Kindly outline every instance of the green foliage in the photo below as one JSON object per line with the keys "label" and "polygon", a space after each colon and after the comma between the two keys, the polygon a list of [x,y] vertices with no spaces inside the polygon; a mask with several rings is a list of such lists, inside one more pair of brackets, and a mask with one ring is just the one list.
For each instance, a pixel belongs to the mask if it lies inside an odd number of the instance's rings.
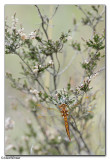
{"label": "green foliage", "polygon": [[97,53],[92,52],[88,55],[90,56],[90,60],[86,61],[81,64],[82,66],[83,69],[84,67],[86,74],[86,75],[90,77],[94,72],[95,69],[97,65],[97,62],[100,61],[101,57],[102,59],[100,52],[95,52]]}
{"label": "green foliage", "polygon": [[20,154],[21,156],[24,150],[23,146],[19,146],[18,151]]}
{"label": "green foliage", "polygon": [[72,45],[73,49],[80,51],[81,51],[80,43],[74,42],[72,42]]}
{"label": "green foliage", "polygon": [[89,87],[90,81],[90,79],[86,80],[88,81],[84,81],[84,83],[80,86],[80,90],[85,92],[85,93],[89,91],[91,88]]}
{"label": "green foliage", "polygon": [[68,82],[67,86],[68,92],[71,88],[71,84],[69,83]]}
{"label": "green foliage", "polygon": [[29,123],[31,122],[27,123],[27,125],[29,129],[30,134],[28,133],[26,133],[26,136],[30,137],[33,136],[31,137],[36,137],[37,135],[37,134],[34,129],[31,123]]}
{"label": "green foliage", "polygon": [[101,52],[98,51],[101,50],[105,48],[105,45],[103,45],[104,38],[103,36],[101,37],[97,34],[96,33],[93,37],[93,40],[90,40],[86,42],[87,46],[92,48],[96,50],[97,51],[91,52],[90,51],[89,56],[88,60],[84,60],[86,61],[81,64],[82,66],[83,69],[84,67],[87,76],[89,76],[89,77],[93,74],[96,67],[98,63],[99,60],[100,62],[100,59],[104,57],[101,53]]}
{"label": "green foliage", "polygon": [[93,6],[91,6],[93,10],[97,13],[98,13],[98,10],[99,6],[91,5]]}
{"label": "green foliage", "polygon": [[13,20],[11,28],[9,25],[8,27],[7,20],[5,22],[5,54],[16,54],[16,50],[22,46],[23,44],[24,46],[24,43],[21,38],[18,31],[17,32],[16,27],[18,19],[17,20],[16,15],[15,13],[13,17],[12,18],[12,22]]}
{"label": "green foliage", "polygon": [[101,37],[97,34],[95,34],[93,38],[93,40],[90,40],[86,42],[86,43],[88,47],[92,47],[92,48],[97,50],[101,50],[106,46],[104,45],[103,44],[104,39],[103,36]]}
{"label": "green foliage", "polygon": [[82,12],[82,13],[86,16],[82,18],[82,23],[83,25],[87,25],[91,27],[93,30],[94,32],[96,29],[96,27],[99,22],[103,20],[103,11],[101,14],[99,13],[100,5],[91,5],[90,7],[92,8],[88,10],[87,8],[87,10],[83,10],[82,7],[78,6],[78,7]]}

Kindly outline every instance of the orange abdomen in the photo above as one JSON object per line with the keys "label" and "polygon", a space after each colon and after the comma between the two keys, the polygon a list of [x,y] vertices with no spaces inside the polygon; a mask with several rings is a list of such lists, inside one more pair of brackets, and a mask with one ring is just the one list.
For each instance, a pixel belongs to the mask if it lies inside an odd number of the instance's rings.
{"label": "orange abdomen", "polygon": [[64,119],[66,131],[70,141],[71,141],[69,130],[69,127],[67,119],[68,115],[68,111],[67,108],[66,110],[67,106],[66,104],[61,104],[59,107],[61,111],[62,116]]}
{"label": "orange abdomen", "polygon": [[71,141],[69,130],[69,124],[68,126],[67,116],[65,116],[64,119],[66,131],[70,141]]}

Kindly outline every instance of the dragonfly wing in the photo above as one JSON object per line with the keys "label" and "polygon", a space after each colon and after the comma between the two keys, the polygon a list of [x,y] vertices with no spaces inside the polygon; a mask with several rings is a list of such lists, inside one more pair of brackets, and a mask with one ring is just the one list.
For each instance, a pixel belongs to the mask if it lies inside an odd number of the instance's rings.
{"label": "dragonfly wing", "polygon": [[58,109],[54,108],[40,107],[41,108],[37,108],[36,114],[39,116],[60,116],[61,115]]}

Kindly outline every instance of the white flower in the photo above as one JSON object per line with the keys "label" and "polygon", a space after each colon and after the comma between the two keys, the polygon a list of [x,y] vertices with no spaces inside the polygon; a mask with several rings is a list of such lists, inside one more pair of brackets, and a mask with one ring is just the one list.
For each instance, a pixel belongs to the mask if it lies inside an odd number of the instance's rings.
{"label": "white flower", "polygon": [[5,128],[6,130],[10,129],[14,129],[13,128],[15,124],[15,123],[9,116],[5,121]]}
{"label": "white flower", "polygon": [[23,33],[24,29],[25,28],[22,28],[18,30],[18,33]]}
{"label": "white flower", "polygon": [[34,35],[34,32],[32,32],[29,34],[30,36]]}
{"label": "white flower", "polygon": [[61,140],[61,136],[58,136],[58,140]]}
{"label": "white flower", "polygon": [[35,102],[39,101],[40,97],[39,99],[39,91],[35,89],[31,90],[30,89],[30,93],[31,93],[35,96],[32,96],[32,100]]}
{"label": "white flower", "polygon": [[39,68],[42,68],[41,64],[40,66],[39,64]]}
{"label": "white flower", "polygon": [[37,99],[38,96],[34,97],[36,96],[32,96],[32,100],[35,102],[39,101],[38,100],[38,97]]}
{"label": "white flower", "polygon": [[22,40],[24,40],[28,38],[26,34],[23,32],[24,28],[22,28],[17,31],[19,35],[20,35]]}
{"label": "white flower", "polygon": [[55,99],[59,98],[58,97],[58,93],[55,94]]}
{"label": "white flower", "polygon": [[88,77],[86,81],[89,83],[91,80],[92,79]]}
{"label": "white flower", "polygon": [[38,69],[38,65],[35,65],[34,68]]}
{"label": "white flower", "polygon": [[47,63],[52,67],[53,67],[53,63],[54,64],[52,60],[51,60]]}
{"label": "white flower", "polygon": [[16,26],[12,26],[12,30],[15,30],[16,28]]}
{"label": "white flower", "polygon": [[18,23],[18,18],[14,18],[16,19],[12,18],[12,22],[17,23]]}
{"label": "white flower", "polygon": [[83,84],[79,85],[82,87],[83,87]]}
{"label": "white flower", "polygon": [[39,69],[38,70],[38,65],[34,66],[33,72],[36,73],[37,73]]}
{"label": "white flower", "polygon": [[13,44],[13,42],[14,41],[10,40],[10,44]]}
{"label": "white flower", "polygon": [[87,65],[89,63],[86,59],[85,62]]}
{"label": "white flower", "polygon": [[23,34],[19,34],[21,35],[21,39],[23,40],[27,39],[27,37],[25,33],[21,33]]}
{"label": "white flower", "polygon": [[38,71],[37,67],[36,69],[33,70],[34,73],[37,73]]}
{"label": "white flower", "polygon": [[67,39],[68,40],[72,40],[72,36],[68,36]]}
{"label": "white flower", "polygon": [[31,32],[29,35],[30,39],[35,39],[36,35],[36,32]]}
{"label": "white flower", "polygon": [[30,90],[30,93],[37,95],[38,95],[39,91],[38,92],[35,88],[34,90]]}

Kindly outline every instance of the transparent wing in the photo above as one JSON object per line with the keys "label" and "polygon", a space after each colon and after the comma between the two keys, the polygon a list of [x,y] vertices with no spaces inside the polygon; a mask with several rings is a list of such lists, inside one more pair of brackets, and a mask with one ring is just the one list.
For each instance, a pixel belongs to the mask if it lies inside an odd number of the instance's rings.
{"label": "transparent wing", "polygon": [[50,128],[54,130],[54,132],[56,131],[60,132],[65,130],[63,116],[62,118],[60,111],[56,108],[58,107],[53,106],[51,107],[47,107],[40,105],[37,107],[36,113],[36,117],[39,124],[42,124],[40,125],[46,127],[46,129],[52,127]]}
{"label": "transparent wing", "polygon": [[[46,107],[40,104],[38,106],[37,104],[36,115],[39,119],[40,118],[44,117],[47,118],[51,118],[51,117],[59,119],[57,118],[63,118],[60,111],[60,108],[56,106],[57,107],[54,106]],[[72,110],[73,109],[68,108],[68,113],[71,114]]]}
{"label": "transparent wing", "polygon": [[50,131],[62,136],[63,137],[67,137],[67,134],[65,129],[65,125],[64,118],[62,116],[60,111],[57,107],[53,106],[47,107],[40,105],[37,107],[36,116],[36,117],[41,126],[43,126],[44,127],[46,132],[50,132]]}
{"label": "transparent wing", "polygon": [[55,118],[60,117],[61,117],[61,113],[60,112],[57,108],[53,107],[45,107],[41,105],[39,105],[38,107],[37,105],[36,115],[38,118],[42,118],[43,117],[47,118],[52,117],[57,117]]}

